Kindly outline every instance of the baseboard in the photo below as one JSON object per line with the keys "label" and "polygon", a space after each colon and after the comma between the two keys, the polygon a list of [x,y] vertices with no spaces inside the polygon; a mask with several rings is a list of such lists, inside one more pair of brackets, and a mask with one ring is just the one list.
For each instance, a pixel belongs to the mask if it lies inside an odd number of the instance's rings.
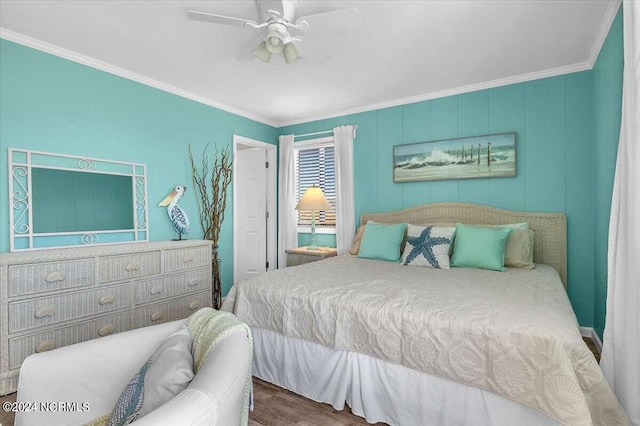
{"label": "baseboard", "polygon": [[602,352],[602,342],[598,335],[593,327],[580,327],[580,331],[582,336],[585,337],[590,338],[594,343],[599,354],[603,353]]}

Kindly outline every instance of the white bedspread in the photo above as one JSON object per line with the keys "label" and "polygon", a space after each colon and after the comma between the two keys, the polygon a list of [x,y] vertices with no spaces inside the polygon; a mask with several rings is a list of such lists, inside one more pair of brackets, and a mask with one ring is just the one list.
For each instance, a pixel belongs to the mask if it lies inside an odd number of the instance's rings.
{"label": "white bedspread", "polygon": [[490,391],[537,409],[566,425],[627,425],[627,418],[580,335],[576,319],[556,270],[541,264],[533,270],[509,269],[506,273],[462,268],[439,270],[357,258],[350,256],[340,256],[328,260],[269,272],[235,286],[226,298],[223,309],[230,310],[249,325],[316,342],[331,348],[354,351]]}

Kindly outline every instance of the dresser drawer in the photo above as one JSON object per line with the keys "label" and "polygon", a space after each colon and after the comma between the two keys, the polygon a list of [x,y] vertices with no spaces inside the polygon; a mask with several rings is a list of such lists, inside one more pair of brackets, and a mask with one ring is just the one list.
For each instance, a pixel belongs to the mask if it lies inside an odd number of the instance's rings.
{"label": "dresser drawer", "polygon": [[203,307],[211,306],[211,292],[203,292],[179,298],[166,302],[144,307],[136,308],[134,314],[134,328],[143,327],[180,319],[185,318]]}
{"label": "dresser drawer", "polygon": [[191,247],[178,249],[166,250],[164,253],[164,268],[165,272],[168,272],[210,265],[212,254],[210,245],[205,247]]}
{"label": "dresser drawer", "polygon": [[129,313],[120,314],[92,320],[86,323],[69,326],[35,334],[9,339],[9,351],[10,369],[19,368],[26,357],[32,354],[49,350],[116,333],[122,332],[130,329],[130,317]]}
{"label": "dresser drawer", "polygon": [[80,259],[68,261],[34,264],[12,265],[8,267],[8,293],[9,297],[24,295],[35,293],[89,285],[94,284],[94,259]]}
{"label": "dresser drawer", "polygon": [[100,282],[103,283],[117,281],[134,278],[154,275],[160,273],[160,251],[153,252],[114,256],[105,256],[100,259]]}
{"label": "dresser drawer", "polygon": [[140,304],[152,301],[164,299],[173,296],[200,291],[207,290],[211,282],[211,273],[209,269],[202,269],[200,270],[187,272],[144,280],[135,282],[135,304]]}
{"label": "dresser drawer", "polygon": [[9,302],[9,333],[13,333],[28,329],[95,314],[123,308],[130,306],[130,294],[128,285],[119,285],[74,293],[13,302]]}

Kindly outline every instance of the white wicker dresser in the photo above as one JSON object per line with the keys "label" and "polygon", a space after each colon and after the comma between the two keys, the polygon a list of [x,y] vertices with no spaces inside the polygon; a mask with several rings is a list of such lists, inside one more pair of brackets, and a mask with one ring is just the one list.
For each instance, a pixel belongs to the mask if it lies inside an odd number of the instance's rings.
{"label": "white wicker dresser", "polygon": [[183,318],[201,307],[212,305],[211,240],[184,240],[110,245],[0,254],[0,396],[16,391],[19,371],[22,361],[31,354],[132,329]]}

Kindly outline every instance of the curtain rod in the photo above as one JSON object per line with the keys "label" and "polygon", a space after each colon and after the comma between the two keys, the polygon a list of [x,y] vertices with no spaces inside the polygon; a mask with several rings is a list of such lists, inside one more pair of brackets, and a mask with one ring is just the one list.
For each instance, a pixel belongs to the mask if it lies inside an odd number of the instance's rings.
{"label": "curtain rod", "polygon": [[[294,135],[294,139],[295,138],[310,136],[314,136],[318,135],[325,134],[333,133],[333,130],[329,130],[325,131],[321,131],[317,132],[309,133],[298,135]],[[353,129],[354,133],[354,137],[355,137],[358,126],[354,124]]]}

